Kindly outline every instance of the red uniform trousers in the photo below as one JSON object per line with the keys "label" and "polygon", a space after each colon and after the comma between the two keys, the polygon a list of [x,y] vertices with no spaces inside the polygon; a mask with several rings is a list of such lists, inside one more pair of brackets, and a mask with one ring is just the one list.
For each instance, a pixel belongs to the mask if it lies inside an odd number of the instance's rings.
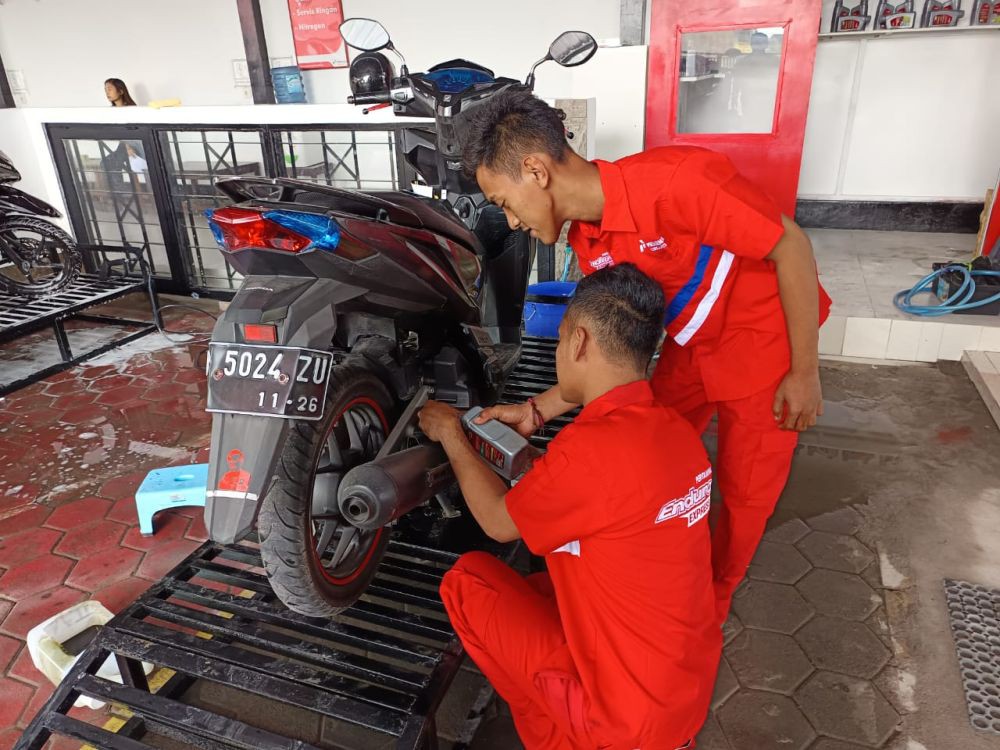
{"label": "red uniform trousers", "polygon": [[600,748],[631,750],[639,743],[611,744],[591,735],[585,713],[585,696],[564,635],[550,578],[546,572],[523,577],[487,553],[473,552],[463,555],[444,577],[441,586],[441,596],[453,626],[469,655],[510,707],[516,728],[526,750],[596,750]]}
{"label": "red uniform trousers", "polygon": [[784,376],[762,390],[740,399],[711,401],[706,392],[696,352],[676,347],[665,346],[659,363],[651,379],[654,394],[659,401],[674,408],[691,423],[699,433],[703,433],[713,415],[718,413],[718,448],[713,470],[723,501],[712,531],[712,563],[717,612],[720,624],[727,618],[733,593],[744,577],[761,539],[766,525],[786,484],[798,438],[798,432],[782,430],[773,415],[773,403],[776,390]]}

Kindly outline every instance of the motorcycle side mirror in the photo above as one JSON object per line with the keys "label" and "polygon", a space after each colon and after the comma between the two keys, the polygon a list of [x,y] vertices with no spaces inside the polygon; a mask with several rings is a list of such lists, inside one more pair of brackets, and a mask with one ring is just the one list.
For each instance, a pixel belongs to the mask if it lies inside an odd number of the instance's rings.
{"label": "motorcycle side mirror", "polygon": [[552,60],[565,67],[572,67],[584,64],[594,55],[597,49],[597,42],[589,33],[580,31],[566,31],[552,42],[546,55],[533,65],[526,79],[525,84],[529,89],[533,89],[535,81],[535,71],[537,67],[547,61]]}
{"label": "motorcycle side mirror", "polygon": [[597,43],[590,33],[579,31],[566,31],[553,41],[548,51],[548,58],[565,67],[574,67],[584,64],[592,58],[598,47]]}
{"label": "motorcycle side mirror", "polygon": [[389,34],[382,24],[372,19],[360,18],[349,18],[342,22],[339,28],[340,33],[346,44],[351,47],[362,51],[373,52],[392,47]]}

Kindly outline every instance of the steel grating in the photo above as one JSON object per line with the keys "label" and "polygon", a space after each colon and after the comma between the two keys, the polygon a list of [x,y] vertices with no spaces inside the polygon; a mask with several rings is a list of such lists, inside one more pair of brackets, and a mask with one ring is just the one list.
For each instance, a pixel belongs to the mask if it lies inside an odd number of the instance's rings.
{"label": "steel grating", "polygon": [[968,582],[945,579],[945,590],[950,616],[950,620],[964,686],[971,724],[980,731],[1000,735],[1000,590],[994,590]]}
{"label": "steel grating", "polygon": [[55,316],[66,316],[133,291],[142,289],[146,284],[142,279],[116,277],[101,280],[97,275],[83,274],[67,287],[60,291],[42,298],[33,298],[9,294],[0,294],[0,333],[12,332],[17,329],[42,323]]}

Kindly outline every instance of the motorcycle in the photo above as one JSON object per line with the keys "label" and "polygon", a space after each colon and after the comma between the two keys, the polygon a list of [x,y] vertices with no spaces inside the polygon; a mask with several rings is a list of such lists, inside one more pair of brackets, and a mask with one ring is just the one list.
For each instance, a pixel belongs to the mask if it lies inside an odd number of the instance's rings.
{"label": "motorcycle", "polygon": [[535,68],[549,59],[566,66],[584,64],[596,52],[596,42],[585,32],[567,32],[557,38],[523,83],[466,60],[453,60],[410,74],[403,59],[398,77],[383,50],[397,53],[384,26],[369,19],[347,19],[340,28],[347,44],[362,51],[351,64],[352,104],[393,106],[395,115],[434,118],[434,129],[416,127],[403,130],[402,152],[420,179],[410,191],[349,191],[293,179],[232,178],[216,185],[235,205],[207,211],[210,226],[229,263],[246,278],[212,333],[208,361],[208,408],[213,418],[205,519],[211,539],[229,545],[257,529],[264,567],[274,591],[287,607],[306,616],[329,617],[355,603],[372,579],[389,539],[390,526],[404,514],[436,499],[443,514],[452,514],[455,479],[439,446],[424,439],[415,428],[418,410],[431,397],[463,409],[495,401],[519,357],[524,299],[535,241],[508,226],[503,210],[491,205],[460,167],[461,137],[473,113],[492,97],[512,86],[533,86]]}
{"label": "motorcycle", "polygon": [[72,237],[59,227],[39,217],[61,217],[60,212],[46,203],[10,185],[22,178],[10,158],[0,151],[0,291],[30,297],[39,297],[54,293],[69,284],[77,275],[82,265],[82,258]]}

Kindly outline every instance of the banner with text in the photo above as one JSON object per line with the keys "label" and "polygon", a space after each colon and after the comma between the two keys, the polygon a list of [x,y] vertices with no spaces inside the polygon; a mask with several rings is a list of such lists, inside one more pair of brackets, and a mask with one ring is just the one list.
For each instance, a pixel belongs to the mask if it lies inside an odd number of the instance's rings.
{"label": "banner with text", "polygon": [[341,68],[348,66],[346,46],[338,29],[343,19],[342,0],[288,0],[295,50],[299,69],[318,69]]}

